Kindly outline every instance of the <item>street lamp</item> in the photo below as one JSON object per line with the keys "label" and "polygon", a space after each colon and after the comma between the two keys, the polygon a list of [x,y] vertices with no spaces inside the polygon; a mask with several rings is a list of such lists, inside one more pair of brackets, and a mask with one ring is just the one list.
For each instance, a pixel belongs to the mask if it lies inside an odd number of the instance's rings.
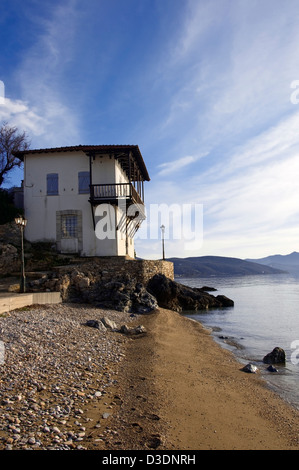
{"label": "street lamp", "polygon": [[24,262],[24,228],[26,227],[27,221],[26,219],[21,216],[19,216],[15,218],[15,223],[19,226],[21,233],[21,275],[20,292],[25,294],[26,290],[25,267]]}
{"label": "street lamp", "polygon": [[161,228],[162,236],[162,246],[163,260],[165,260],[165,253],[164,240],[165,226],[163,225],[159,228]]}

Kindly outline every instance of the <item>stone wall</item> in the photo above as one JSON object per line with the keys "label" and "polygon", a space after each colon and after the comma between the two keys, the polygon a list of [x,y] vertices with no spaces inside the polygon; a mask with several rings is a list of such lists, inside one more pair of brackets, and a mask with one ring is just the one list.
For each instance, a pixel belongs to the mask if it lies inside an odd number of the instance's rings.
{"label": "stone wall", "polygon": [[59,292],[63,302],[69,302],[90,303],[102,308],[108,308],[120,311],[128,311],[136,313],[146,313],[159,307],[156,299],[147,289],[150,280],[158,274],[172,281],[174,277],[173,263],[164,261],[142,260],[129,259],[125,257],[95,257],[97,258],[74,259],[72,263],[67,266],[54,267],[51,272],[46,273],[39,279],[29,282],[28,289],[32,292]]}
{"label": "stone wall", "polygon": [[0,275],[4,276],[13,272],[20,272],[21,269],[20,256],[16,247],[10,244],[4,244],[0,242]]}
{"label": "stone wall", "polygon": [[[147,285],[148,281],[156,274],[163,274],[168,278],[174,280],[174,268],[173,263],[161,260],[141,260],[129,259],[125,257],[97,257],[93,258],[80,258],[77,263],[71,267],[76,268],[80,271],[86,273],[91,272],[96,275],[99,280],[107,282],[121,279],[127,276],[135,278],[137,282]],[[70,271],[70,266],[64,266],[54,269],[61,275]]]}

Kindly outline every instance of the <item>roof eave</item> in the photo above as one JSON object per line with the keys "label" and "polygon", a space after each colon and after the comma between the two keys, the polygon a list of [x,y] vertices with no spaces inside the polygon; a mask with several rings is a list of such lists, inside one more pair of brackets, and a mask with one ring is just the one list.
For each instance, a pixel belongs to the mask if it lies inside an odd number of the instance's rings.
{"label": "roof eave", "polygon": [[25,155],[29,155],[47,153],[61,152],[82,151],[87,154],[89,152],[108,152],[131,151],[137,156],[138,163],[142,172],[145,181],[150,181],[150,178],[148,172],[138,145],[80,145],[74,146],[52,148],[36,149],[21,151],[14,152],[14,156],[24,162]]}

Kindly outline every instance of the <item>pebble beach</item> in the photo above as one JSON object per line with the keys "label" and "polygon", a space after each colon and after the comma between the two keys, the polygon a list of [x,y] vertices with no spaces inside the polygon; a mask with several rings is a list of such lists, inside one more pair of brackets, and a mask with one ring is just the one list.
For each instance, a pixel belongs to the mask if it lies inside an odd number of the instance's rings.
{"label": "pebble beach", "polygon": [[[124,357],[123,344],[125,337],[105,326],[100,320],[105,317],[115,322],[118,327],[130,322],[129,314],[93,308],[85,305],[65,304],[27,307],[0,316],[0,339],[4,344],[5,355],[3,363],[0,367],[0,449],[12,450],[25,449],[55,450],[86,449],[86,442],[92,435],[94,448],[103,448],[110,431],[106,424],[118,397],[110,394],[117,384],[117,370]],[[95,328],[85,325],[89,320],[95,320],[99,326]]]}
{"label": "pebble beach", "polygon": [[[136,315],[110,310],[104,310],[83,304],[58,304],[54,305],[33,306],[13,311],[0,317],[0,340],[5,344],[5,357],[0,369],[0,450],[97,450],[101,451],[128,450],[299,450],[299,412],[285,403],[269,389],[258,374],[246,374],[230,352],[221,348],[200,324],[170,310],[160,309],[146,315]],[[127,334],[142,325],[141,334]]]}

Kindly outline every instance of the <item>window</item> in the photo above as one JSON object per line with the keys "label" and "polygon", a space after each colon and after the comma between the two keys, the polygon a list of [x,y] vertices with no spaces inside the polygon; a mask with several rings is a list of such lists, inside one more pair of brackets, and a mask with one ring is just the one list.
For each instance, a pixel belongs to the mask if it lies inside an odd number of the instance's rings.
{"label": "window", "polygon": [[79,172],[78,175],[78,182],[79,194],[89,194],[90,190],[90,173],[88,172]]}
{"label": "window", "polygon": [[51,174],[47,174],[47,195],[58,195],[58,175],[57,173],[53,173]]}
{"label": "window", "polygon": [[77,238],[78,236],[78,219],[77,215],[62,215],[61,218],[61,238]]}

